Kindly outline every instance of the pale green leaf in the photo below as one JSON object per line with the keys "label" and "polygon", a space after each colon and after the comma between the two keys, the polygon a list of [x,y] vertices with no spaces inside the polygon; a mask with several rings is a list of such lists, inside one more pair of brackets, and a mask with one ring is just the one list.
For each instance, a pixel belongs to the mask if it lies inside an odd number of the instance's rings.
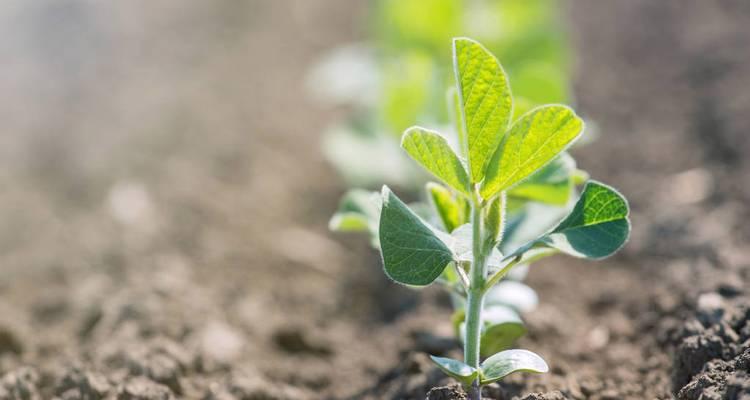
{"label": "pale green leaf", "polygon": [[575,162],[571,156],[566,153],[563,153],[548,164],[514,187],[507,193],[510,197],[560,206],[563,206],[567,204],[573,192],[573,176],[575,169]]}
{"label": "pale green leaf", "polygon": [[483,330],[481,335],[480,344],[481,354],[485,357],[509,348],[521,337],[526,334],[527,330],[519,315],[511,308],[507,306],[495,304],[496,305],[486,305],[483,311]]}
{"label": "pale green leaf", "polygon": [[453,40],[454,68],[466,134],[471,181],[476,183],[481,182],[485,174],[485,169],[494,151],[502,140],[512,114],[512,97],[507,77],[498,60],[480,44],[467,38],[458,38]]}
{"label": "pale green leaf", "polygon": [[498,283],[487,292],[485,299],[485,307],[490,307],[498,305],[508,306],[519,312],[523,313],[532,311],[538,306],[538,297],[535,291],[530,287],[522,283],[506,279]]}
{"label": "pale green leaf", "polygon": [[628,203],[624,197],[614,189],[597,181],[592,180],[586,184],[580,197],[570,214],[557,226],[549,233],[536,241],[537,245],[547,246],[577,257],[597,259],[607,257],[621,248],[628,239],[630,228]]}
{"label": "pale green leaf", "polygon": [[498,147],[487,168],[486,176],[481,188],[481,195],[485,198],[490,198],[500,192],[511,187],[526,178],[551,161],[567,148],[583,132],[583,122],[570,108],[560,105],[550,105],[536,108],[523,116],[511,126],[509,133]]}
{"label": "pale green leaf", "polygon": [[541,357],[534,353],[526,350],[516,349],[502,351],[490,357],[481,364],[481,384],[488,384],[499,380],[512,373],[517,372],[546,373],[549,369],[547,364]]}
{"label": "pale green leaf", "polygon": [[478,372],[476,369],[460,361],[448,358],[429,355],[432,360],[443,372],[465,384],[471,384],[476,379]]}
{"label": "pale green leaf", "polygon": [[469,194],[469,180],[465,168],[458,157],[448,143],[446,139],[436,132],[420,127],[412,127],[405,132],[402,139],[401,145],[412,158],[437,177],[453,188],[466,194]]}
{"label": "pale green leaf", "polygon": [[[474,261],[473,251],[473,247],[472,243],[473,239],[472,225],[467,223],[454,230],[451,234],[450,240],[445,241],[449,246],[453,252],[455,259],[461,262],[470,263]],[[486,264],[489,269],[497,268],[502,265],[502,255],[498,249],[492,248],[486,260]]]}
{"label": "pale green leaf", "polygon": [[441,275],[446,266],[453,260],[453,253],[439,237],[436,231],[432,229],[417,216],[384,185],[382,193],[383,201],[379,227],[381,250],[386,275],[395,281],[403,284],[419,286],[428,285]]}

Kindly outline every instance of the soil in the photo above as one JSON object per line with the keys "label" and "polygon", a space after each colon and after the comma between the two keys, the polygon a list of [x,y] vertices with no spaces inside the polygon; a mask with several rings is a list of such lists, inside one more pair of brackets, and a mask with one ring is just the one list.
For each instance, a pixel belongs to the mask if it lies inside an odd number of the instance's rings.
{"label": "soil", "polygon": [[[15,1],[3,3],[0,46],[6,56],[0,94],[3,133],[0,137],[0,325],[0,399],[462,399],[463,392],[429,363],[425,354],[461,354],[448,322],[446,296],[437,290],[411,291],[387,282],[364,238],[333,237],[325,225],[345,187],[318,151],[321,130],[348,110],[324,108],[303,95],[305,72],[322,51],[363,37],[366,5],[345,0],[236,2],[227,0],[176,6],[128,3],[89,4]],[[539,352],[552,367],[549,375],[513,376],[484,390],[491,399],[750,399],[750,253],[747,249],[750,211],[750,113],[750,6],[744,1],[622,1],[573,0],[566,9],[575,45],[577,108],[598,125],[599,139],[574,151],[580,166],[621,190],[630,198],[634,231],[630,243],[618,256],[597,264],[559,257],[544,262],[530,272],[529,283],[539,291],[541,306],[527,317],[530,333],[518,345]]]}

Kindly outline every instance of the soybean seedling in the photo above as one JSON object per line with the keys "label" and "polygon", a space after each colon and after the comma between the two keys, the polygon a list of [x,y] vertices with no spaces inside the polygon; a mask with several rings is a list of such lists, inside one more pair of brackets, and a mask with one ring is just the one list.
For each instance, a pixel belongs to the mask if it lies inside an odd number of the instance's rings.
{"label": "soybean seedling", "polygon": [[453,40],[453,62],[456,81],[455,104],[459,149],[455,151],[445,137],[434,131],[420,127],[408,128],[403,136],[401,146],[418,163],[442,182],[444,192],[437,210],[447,215],[458,205],[466,204],[470,222],[448,234],[432,226],[400,200],[387,186],[382,188],[380,217],[377,231],[385,272],[395,282],[412,286],[426,286],[442,277],[451,268],[460,283],[465,302],[463,327],[464,361],[432,356],[440,369],[465,384],[472,400],[480,400],[482,385],[498,381],[509,374],[520,371],[538,373],[546,372],[549,368],[541,357],[527,350],[504,350],[481,360],[485,297],[516,266],[529,263],[552,254],[563,253],[576,257],[598,259],[611,255],[625,243],[629,234],[628,206],[624,197],[611,187],[592,180],[586,182],[578,199],[569,214],[545,233],[503,254],[501,250],[510,194],[524,187],[527,195],[535,196],[534,179],[540,178],[537,173],[556,160],[583,132],[584,124],[571,108],[560,105],[546,105],[530,110],[511,123],[513,112],[513,100],[507,76],[497,59],[477,42],[462,37]]}

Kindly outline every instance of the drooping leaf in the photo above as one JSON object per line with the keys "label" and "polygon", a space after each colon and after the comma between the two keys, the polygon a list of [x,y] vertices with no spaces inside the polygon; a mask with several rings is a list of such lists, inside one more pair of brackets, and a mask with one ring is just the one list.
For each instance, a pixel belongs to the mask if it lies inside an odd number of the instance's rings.
{"label": "drooping leaf", "polygon": [[476,183],[482,181],[488,161],[499,144],[507,128],[512,112],[512,98],[507,76],[496,58],[480,44],[467,38],[458,38],[453,40],[454,68],[466,132],[471,181]]}
{"label": "drooping leaf", "polygon": [[401,145],[412,158],[437,177],[453,188],[465,194],[469,194],[469,179],[463,165],[458,157],[448,143],[446,139],[436,132],[420,127],[412,127],[405,132],[402,139]]}
{"label": "drooping leaf", "polygon": [[526,178],[551,161],[569,146],[583,132],[583,122],[570,108],[560,105],[550,105],[536,108],[523,116],[513,124],[505,138],[495,152],[487,167],[486,176],[480,191],[481,195],[485,198],[490,198],[500,192],[511,187]]}
{"label": "drooping leaf", "polygon": [[443,225],[445,231],[449,233],[462,224],[462,211],[460,206],[449,190],[441,185],[430,182],[426,187],[428,196],[435,211]]}
{"label": "drooping leaf", "polygon": [[508,193],[509,196],[514,198],[554,205],[563,206],[568,203],[573,191],[573,176],[575,169],[575,162],[571,156],[566,153],[563,153],[548,164],[514,187]]}
{"label": "drooping leaf", "polygon": [[526,334],[527,330],[519,315],[511,307],[495,304],[497,305],[487,305],[483,311],[483,328],[480,341],[481,354],[485,357],[509,348],[521,337]]}
{"label": "drooping leaf", "polygon": [[465,384],[469,385],[476,379],[478,372],[476,369],[460,361],[448,358],[429,355],[432,360],[443,372]]}
{"label": "drooping leaf", "polygon": [[536,241],[537,244],[550,247],[576,257],[598,259],[609,256],[621,248],[628,239],[630,228],[628,203],[624,197],[614,189],[597,181],[590,180],[584,187],[582,194],[570,214],[558,225],[552,231]]}
{"label": "drooping leaf", "polygon": [[515,349],[502,351],[490,357],[483,362],[480,367],[481,375],[481,384],[488,384],[499,380],[512,373],[517,372],[546,373],[549,369],[547,364],[541,357],[534,353],[527,350]]}
{"label": "drooping leaf", "polygon": [[437,233],[425,223],[415,214],[384,185],[382,193],[383,201],[379,227],[381,250],[386,275],[395,281],[403,284],[419,286],[428,285],[436,279],[453,259],[453,253],[439,237]]}

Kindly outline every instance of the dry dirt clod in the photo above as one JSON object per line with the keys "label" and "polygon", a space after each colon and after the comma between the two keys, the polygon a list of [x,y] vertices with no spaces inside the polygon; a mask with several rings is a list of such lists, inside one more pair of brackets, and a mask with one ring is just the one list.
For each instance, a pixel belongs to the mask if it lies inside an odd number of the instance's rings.
{"label": "dry dirt clod", "polygon": [[426,400],[466,400],[467,398],[466,393],[461,389],[460,385],[451,385],[447,386],[437,387],[431,389],[427,394]]}
{"label": "dry dirt clod", "polygon": [[54,391],[62,398],[66,400],[97,400],[104,399],[112,387],[106,377],[94,372],[86,371],[77,367],[72,367],[62,376]]}
{"label": "dry dirt clod", "polygon": [[171,391],[168,387],[144,377],[137,377],[132,379],[121,388],[118,394],[117,400],[168,400],[175,399]]}
{"label": "dry dirt clod", "polygon": [[302,328],[284,328],[276,331],[273,336],[273,340],[280,349],[291,354],[306,354],[325,358],[332,356],[333,350],[327,344],[314,341],[306,335]]}
{"label": "dry dirt clod", "polygon": [[529,394],[523,397],[522,400],[569,400],[562,392],[558,391],[552,391],[554,392],[542,393],[535,393]]}
{"label": "dry dirt clod", "polygon": [[39,400],[41,397],[38,391],[38,386],[40,379],[38,372],[34,369],[30,367],[23,367],[7,373],[0,380],[0,399],[17,400]]}

